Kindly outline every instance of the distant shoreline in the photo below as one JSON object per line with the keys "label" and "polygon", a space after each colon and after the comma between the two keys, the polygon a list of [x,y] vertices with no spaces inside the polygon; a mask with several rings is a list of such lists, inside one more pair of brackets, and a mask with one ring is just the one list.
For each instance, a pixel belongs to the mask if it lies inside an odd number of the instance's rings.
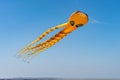
{"label": "distant shoreline", "polygon": [[81,79],[77,78],[1,78],[0,80],[120,80],[120,79],[116,78],[79,78]]}

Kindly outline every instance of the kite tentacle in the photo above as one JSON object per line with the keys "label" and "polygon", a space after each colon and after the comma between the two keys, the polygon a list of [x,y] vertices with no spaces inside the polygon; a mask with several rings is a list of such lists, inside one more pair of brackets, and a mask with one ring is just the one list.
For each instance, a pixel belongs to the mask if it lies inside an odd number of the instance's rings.
{"label": "kite tentacle", "polygon": [[34,46],[29,49],[30,53],[29,54],[25,54],[27,55],[26,59],[29,59],[28,62],[36,55],[41,52],[45,50],[54,45],[66,36],[68,36],[66,35],[70,33],[71,32],[67,32],[67,33],[63,31],[65,30],[61,30],[61,31],[47,40],[41,43],[36,45],[37,46]]}
{"label": "kite tentacle", "polygon": [[35,40],[29,45],[31,45],[36,43],[47,35],[51,32],[59,28],[61,28],[65,26],[66,26],[67,23],[65,23],[60,25],[59,25],[51,28],[45,32]]}
{"label": "kite tentacle", "polygon": [[66,26],[67,23],[65,23],[60,25],[59,25],[51,28],[44,32],[44,33],[31,43],[29,44],[19,52],[19,54],[20,52],[19,57],[23,54],[31,50],[31,46],[32,48],[34,44],[35,44],[42,39],[51,32],[55,30],[63,27]]}
{"label": "kite tentacle", "polygon": [[63,30],[61,31],[52,37],[45,41],[39,44],[37,44],[37,45],[32,47],[31,50],[34,51],[33,54],[40,52],[54,45],[58,42],[68,34],[70,33],[65,33]]}

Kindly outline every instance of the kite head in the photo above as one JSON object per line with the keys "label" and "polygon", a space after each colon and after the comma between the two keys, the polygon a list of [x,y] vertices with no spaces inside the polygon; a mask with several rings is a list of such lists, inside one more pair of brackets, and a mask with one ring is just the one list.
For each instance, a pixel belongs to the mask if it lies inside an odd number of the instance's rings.
{"label": "kite head", "polygon": [[[70,17],[67,23],[68,23],[66,27],[68,30],[66,31],[69,31],[67,32],[72,31],[78,28],[79,27],[81,27],[85,25],[88,21],[88,15],[87,14],[80,11],[77,11],[73,13]],[[70,29],[68,29],[68,28],[69,28]]]}
{"label": "kite head", "polygon": [[88,15],[87,14],[80,11],[77,11],[73,13],[70,17],[68,21],[70,25],[77,28],[85,25],[88,21]]}

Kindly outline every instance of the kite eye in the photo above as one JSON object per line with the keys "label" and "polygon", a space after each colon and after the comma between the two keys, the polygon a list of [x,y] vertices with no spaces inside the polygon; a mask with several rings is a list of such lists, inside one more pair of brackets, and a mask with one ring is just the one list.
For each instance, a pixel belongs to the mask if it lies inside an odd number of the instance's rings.
{"label": "kite eye", "polygon": [[79,24],[75,26],[78,27],[76,28],[83,26],[83,24]]}
{"label": "kite eye", "polygon": [[75,23],[74,21],[70,21],[70,23],[73,27]]}

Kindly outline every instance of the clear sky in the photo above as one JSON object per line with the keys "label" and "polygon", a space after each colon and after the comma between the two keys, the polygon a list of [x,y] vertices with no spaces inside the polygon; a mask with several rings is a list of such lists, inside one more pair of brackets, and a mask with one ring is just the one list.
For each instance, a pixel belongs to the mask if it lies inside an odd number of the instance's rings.
{"label": "clear sky", "polygon": [[[0,0],[0,78],[6,77],[4,78],[21,77],[50,77],[73,78],[120,78],[120,4],[120,0]],[[30,64],[28,64],[19,59],[16,58],[15,55],[19,50],[35,39],[45,31],[51,27],[58,25],[67,21],[72,12],[77,11],[75,10],[79,10],[84,12],[88,14],[89,18],[89,20],[88,24],[81,28],[80,28],[72,33],[66,37],[61,41],[54,46],[48,49],[37,56],[32,60]],[[49,35],[55,35],[53,34],[55,33],[51,34]]]}

